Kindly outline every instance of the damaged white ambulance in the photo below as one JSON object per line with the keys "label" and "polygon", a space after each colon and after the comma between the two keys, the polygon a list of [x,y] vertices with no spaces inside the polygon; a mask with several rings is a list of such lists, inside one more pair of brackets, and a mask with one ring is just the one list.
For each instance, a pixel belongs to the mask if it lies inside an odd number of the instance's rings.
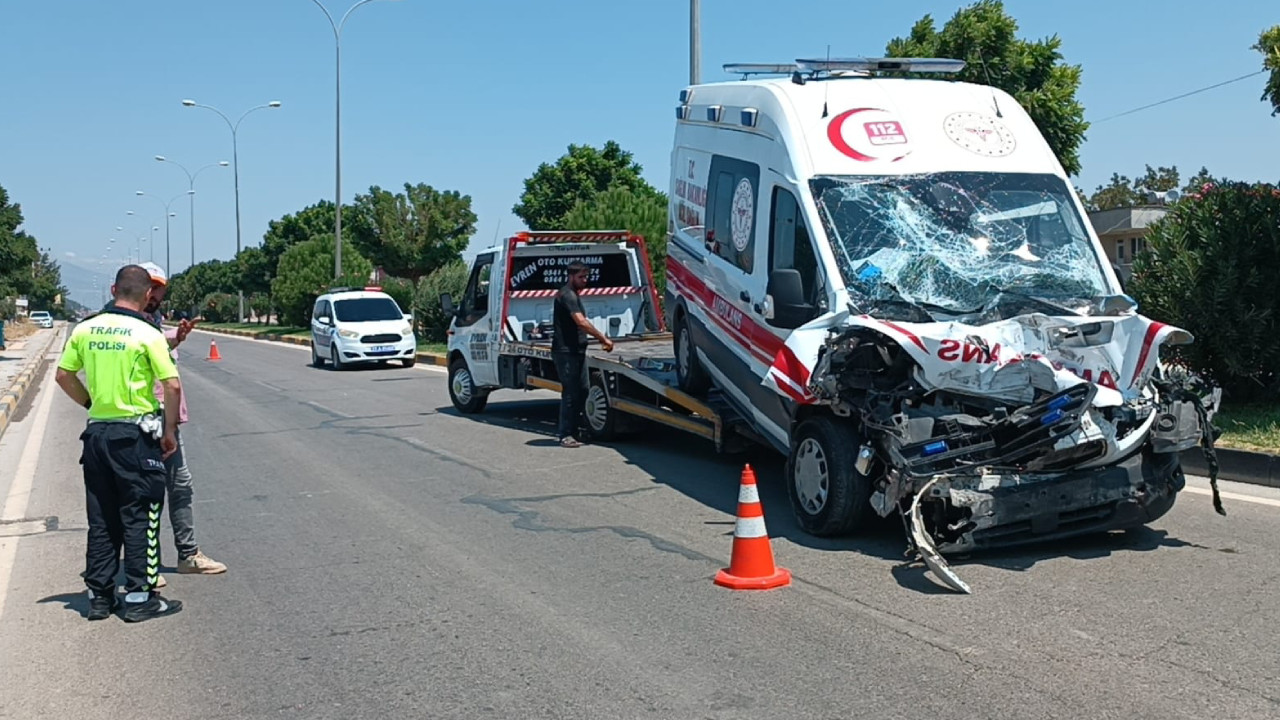
{"label": "damaged white ambulance", "polygon": [[1211,459],[1217,395],[1192,375],[1158,366],[1160,345],[1192,342],[1188,332],[1143,317],[1123,291],[1061,165],[1029,116],[1010,95],[990,87],[917,75],[957,72],[964,63],[938,59],[855,59],[724,66],[743,80],[694,86],[682,91],[673,150],[666,310],[681,389],[697,395],[715,387],[762,439],[788,455],[787,483],[795,514],[805,530],[820,537],[856,532],[874,513],[902,512],[914,550],[951,586],[969,591],[938,554],[1140,526],[1167,513],[1184,484],[1178,454],[1201,443]]}

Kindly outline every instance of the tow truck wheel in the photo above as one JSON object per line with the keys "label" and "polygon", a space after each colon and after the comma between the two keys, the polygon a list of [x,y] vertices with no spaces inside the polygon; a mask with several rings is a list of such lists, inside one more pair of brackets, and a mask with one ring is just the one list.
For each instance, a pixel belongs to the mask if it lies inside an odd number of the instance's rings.
{"label": "tow truck wheel", "polygon": [[702,395],[710,388],[710,379],[699,363],[686,318],[682,315],[677,319],[674,335],[674,347],[678,384],[681,390],[692,395]]}
{"label": "tow truck wheel", "polygon": [[870,509],[871,480],[860,474],[855,466],[858,433],[853,426],[830,417],[818,417],[806,421],[799,426],[793,438],[792,448],[787,464],[788,493],[795,517],[804,532],[820,537],[835,537],[854,533],[866,525]]}
{"label": "tow truck wheel", "polygon": [[459,358],[450,363],[448,382],[451,401],[458,411],[465,414],[473,414],[481,412],[487,404],[488,393],[477,389],[472,376],[464,360]]}
{"label": "tow truck wheel", "polygon": [[616,418],[616,413],[610,405],[603,378],[598,374],[593,374],[591,378],[584,404],[584,414],[589,431],[594,439],[605,441],[613,440],[617,437]]}

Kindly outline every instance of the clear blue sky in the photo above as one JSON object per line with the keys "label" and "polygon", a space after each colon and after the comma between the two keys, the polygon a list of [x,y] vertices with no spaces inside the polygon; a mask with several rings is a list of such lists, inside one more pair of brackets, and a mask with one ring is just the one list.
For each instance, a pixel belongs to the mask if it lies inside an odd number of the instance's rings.
{"label": "clear blue sky", "polygon": [[[216,106],[231,115],[268,100],[281,100],[284,108],[255,113],[239,132],[244,243],[258,243],[269,220],[333,195],[334,47],[329,23],[310,0],[68,0],[6,0],[0,8],[0,67],[7,68],[0,103],[0,182],[23,207],[28,230],[62,262],[94,268],[110,237],[132,238],[163,218],[159,204],[134,197],[137,188],[172,198],[185,192],[187,180],[178,168],[152,160],[159,153],[194,168],[231,156],[230,133],[214,113],[180,106],[183,97]],[[344,201],[375,184],[391,189],[416,181],[469,194],[480,220],[473,248],[521,227],[511,212],[526,178],[539,163],[559,157],[568,144],[616,140],[635,154],[649,180],[664,191],[674,106],[688,78],[688,3],[684,0],[642,2],[474,0],[462,3],[404,0],[372,3],[354,12],[343,34]],[[1261,29],[1279,21],[1273,0],[1231,0],[1194,4],[1127,2],[1012,0],[1005,3],[1026,38],[1059,34],[1066,59],[1085,68],[1080,97],[1092,120],[1260,69],[1261,56],[1249,49]],[[1206,165],[1215,174],[1246,180],[1280,180],[1280,123],[1260,100],[1263,75],[1227,87],[1095,126],[1087,136],[1079,185],[1090,192],[1113,173],[1140,174],[1144,164],[1177,164],[1185,177]],[[786,61],[805,55],[881,55],[886,42],[929,11],[941,25],[963,2],[891,3],[741,0],[703,1],[703,80],[722,79],[721,63],[737,61]],[[196,181],[196,261],[233,256],[235,243],[231,170],[213,168]],[[177,201],[171,237],[174,272],[191,261],[186,198]],[[338,17],[354,0],[324,0]],[[157,259],[163,263],[163,230],[157,235]]]}

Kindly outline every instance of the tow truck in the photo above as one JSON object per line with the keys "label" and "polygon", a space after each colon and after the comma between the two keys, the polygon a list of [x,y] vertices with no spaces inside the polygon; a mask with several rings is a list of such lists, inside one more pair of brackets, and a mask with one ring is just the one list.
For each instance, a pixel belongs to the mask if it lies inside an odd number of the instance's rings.
{"label": "tow truck", "polygon": [[580,295],[587,318],[616,344],[612,353],[606,353],[593,341],[588,347],[586,363],[589,385],[585,401],[586,428],[592,438],[608,442],[650,420],[709,440],[718,451],[738,451],[756,440],[753,431],[715,391],[699,398],[678,389],[672,335],[667,331],[643,237],[624,230],[579,232],[524,232],[511,236],[505,244],[480,253],[474,261],[464,295],[458,302],[448,294],[441,295],[442,310],[452,318],[448,338],[448,382],[451,402],[461,414],[481,413],[495,389],[562,391],[551,353],[554,295],[567,281],[566,268],[574,261],[584,262],[590,270],[588,286]]}

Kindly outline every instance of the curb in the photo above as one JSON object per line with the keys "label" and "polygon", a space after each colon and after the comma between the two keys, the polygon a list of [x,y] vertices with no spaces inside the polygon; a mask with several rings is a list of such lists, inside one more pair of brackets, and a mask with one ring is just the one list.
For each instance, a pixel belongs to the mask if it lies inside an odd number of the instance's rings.
{"label": "curb", "polygon": [[[254,340],[259,340],[310,347],[312,343],[310,338],[290,335],[283,335],[276,333],[255,333],[241,330],[225,329],[215,329],[196,327],[196,331],[214,334],[218,334]],[[417,362],[440,367],[447,367],[448,363],[446,356],[434,353],[418,352],[416,356]]]}
{"label": "curb", "polygon": [[[1276,488],[1280,488],[1280,456],[1263,453],[1230,449],[1219,447],[1216,451],[1219,467],[1219,479]],[[1183,452],[1181,459],[1184,471],[1193,475],[1207,476],[1208,470],[1200,447]]]}
{"label": "curb", "polygon": [[62,332],[56,329],[42,349],[32,355],[27,361],[22,370],[0,397],[0,438],[4,434],[17,407],[35,381],[36,373],[45,355],[47,355],[54,342]]}

